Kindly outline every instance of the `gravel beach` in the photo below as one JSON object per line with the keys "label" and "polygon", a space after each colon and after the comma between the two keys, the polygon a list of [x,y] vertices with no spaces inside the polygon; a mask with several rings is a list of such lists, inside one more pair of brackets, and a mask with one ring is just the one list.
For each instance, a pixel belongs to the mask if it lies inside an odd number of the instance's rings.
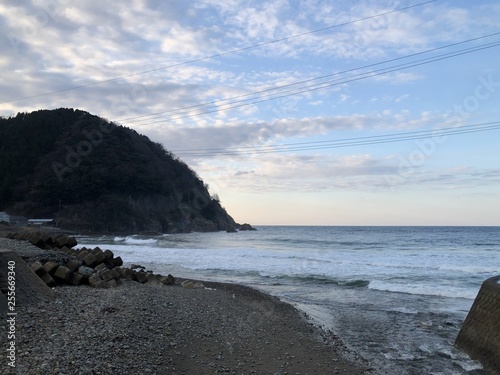
{"label": "gravel beach", "polygon": [[[131,280],[123,280],[117,288],[97,289],[86,286],[64,286],[53,288],[55,299],[18,306],[17,310],[16,333],[16,370],[7,367],[6,350],[1,350],[0,363],[1,374],[191,374],[196,375],[224,373],[237,374],[369,374],[368,364],[346,349],[332,332],[325,332],[312,325],[305,316],[290,305],[253,289],[239,285],[204,282],[205,289],[184,289],[179,284],[171,286],[138,283]],[[23,257],[39,250],[26,243],[0,239],[0,248],[15,250]],[[5,316],[1,323],[0,339],[5,349],[7,324]]]}

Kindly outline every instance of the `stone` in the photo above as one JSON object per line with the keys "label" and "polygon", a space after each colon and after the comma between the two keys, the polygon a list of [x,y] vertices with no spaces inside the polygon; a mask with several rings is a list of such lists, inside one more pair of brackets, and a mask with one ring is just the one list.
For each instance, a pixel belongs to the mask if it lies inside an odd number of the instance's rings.
{"label": "stone", "polygon": [[74,272],[78,270],[81,265],[81,262],[73,259],[70,259],[67,263],[66,265],[70,270]]}
{"label": "stone", "polygon": [[196,282],[195,284],[194,282],[193,288],[198,289],[204,289],[204,284],[200,282]]}
{"label": "stone", "polygon": [[107,269],[100,272],[99,271],[99,275],[103,281],[108,281],[114,278],[113,275],[113,273],[108,269]]}
{"label": "stone", "polygon": [[100,251],[93,253],[96,259],[96,265],[99,264],[103,263],[106,259],[106,255],[99,249]]}
{"label": "stone", "polygon": [[66,267],[64,266],[59,266],[56,271],[55,270],[54,277],[55,277],[62,280],[70,282],[73,276],[73,272]]}
{"label": "stone", "polygon": [[48,286],[50,287],[54,287],[58,284],[55,281],[49,274],[46,273],[40,277],[43,282]]}
{"label": "stone", "polygon": [[131,264],[130,267],[130,269],[140,269],[145,270],[145,267],[141,265],[133,264]]}
{"label": "stone", "polygon": [[105,255],[107,260],[110,260],[114,258],[114,253],[110,250],[108,249],[104,251],[104,255]]}
{"label": "stone", "polygon": [[99,275],[97,274],[93,274],[88,280],[90,285],[94,287],[96,287],[97,283],[103,281]]}
{"label": "stone", "polygon": [[141,283],[145,284],[144,283],[148,282],[148,275],[146,273],[142,272],[136,272],[135,277],[137,282]]}
{"label": "stone", "polygon": [[97,271],[108,269],[109,268],[105,265],[107,264],[102,263],[98,265],[95,268],[96,272]]}
{"label": "stone", "polygon": [[38,276],[42,276],[46,274],[46,272],[43,265],[38,261],[35,262],[31,264],[31,268]]}
{"label": "stone", "polygon": [[78,273],[82,275],[83,277],[88,279],[89,278],[94,274],[95,270],[92,268],[84,266],[80,266],[78,269]]}
{"label": "stone", "polygon": [[44,243],[47,245],[51,246],[52,244],[52,240],[51,236],[47,233],[41,233],[40,236]]}
{"label": "stone", "polygon": [[80,274],[78,273],[74,273],[69,281],[69,282],[74,285],[80,285],[83,281],[84,277]]}
{"label": "stone", "polygon": [[111,271],[115,279],[119,279],[123,274],[121,267],[114,267]]}
{"label": "stone", "polygon": [[126,269],[122,269],[122,276],[126,278],[132,278],[134,275],[135,274],[133,270],[129,268],[124,268]]}
{"label": "stone", "polygon": [[69,248],[69,242],[68,237],[64,236],[59,238],[58,238],[56,242],[55,243],[58,248],[63,248],[61,247],[68,246]]}
{"label": "stone", "polygon": [[93,253],[95,255],[96,253],[101,252],[103,251],[98,247],[96,247],[90,252]]}
{"label": "stone", "polygon": [[92,267],[96,265],[96,259],[95,255],[90,253],[91,254],[86,255],[82,260],[85,265],[89,267]]}
{"label": "stone", "polygon": [[246,223],[245,223],[241,225],[239,229],[241,231],[255,231],[258,229],[253,228],[250,224]]}
{"label": "stone", "polygon": [[85,258],[89,253],[87,250],[80,250],[80,252],[78,252],[77,257],[81,259]]}
{"label": "stone", "polygon": [[38,235],[35,234],[30,238],[30,242],[34,245],[40,248],[44,248],[45,243],[42,238]]}
{"label": "stone", "polygon": [[44,269],[47,273],[52,274],[56,271],[59,266],[59,264],[55,263],[57,262],[49,261],[44,264]]}
{"label": "stone", "polygon": [[149,274],[147,274],[148,282],[148,283],[156,285],[160,285],[161,284],[160,277],[159,275]]}
{"label": "stone", "polygon": [[174,277],[170,274],[167,276],[165,276],[161,278],[161,283],[165,285],[174,285],[175,283],[175,277]]}
{"label": "stone", "polygon": [[182,287],[188,289],[193,289],[194,287],[194,285],[191,281],[187,280],[186,280],[181,283],[181,285]]}
{"label": "stone", "polygon": [[121,266],[123,265],[123,261],[121,257],[120,256],[113,258],[113,262],[114,266],[122,267]]}

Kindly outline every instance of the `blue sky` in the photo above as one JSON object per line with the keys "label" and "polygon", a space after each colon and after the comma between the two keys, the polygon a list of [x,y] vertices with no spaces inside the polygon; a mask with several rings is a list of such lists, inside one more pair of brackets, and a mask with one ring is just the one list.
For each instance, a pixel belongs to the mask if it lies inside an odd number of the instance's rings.
{"label": "blue sky", "polygon": [[[152,1],[141,0],[120,2],[49,0],[27,0],[0,4],[1,53],[0,60],[0,115],[7,116],[43,108],[73,107],[82,109],[137,130],[177,154],[204,179],[236,221],[258,224],[359,225],[500,225],[500,153],[498,129],[483,131],[485,122],[499,125],[500,69],[500,33],[500,4],[496,1],[270,1]],[[338,147],[310,147],[343,140],[358,141],[375,136],[384,142]],[[420,131],[421,138],[387,143],[388,137]],[[447,131],[467,128],[467,134],[442,136],[432,131]]]}

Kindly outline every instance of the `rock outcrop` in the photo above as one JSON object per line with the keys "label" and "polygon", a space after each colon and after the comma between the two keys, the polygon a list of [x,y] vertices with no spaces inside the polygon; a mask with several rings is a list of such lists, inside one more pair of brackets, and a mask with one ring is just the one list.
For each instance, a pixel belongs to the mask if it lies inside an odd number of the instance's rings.
{"label": "rock outcrop", "polygon": [[10,118],[0,118],[0,210],[32,218],[53,218],[58,227],[76,231],[137,233],[145,231],[167,233],[177,232],[230,230],[236,227],[236,223],[220,204],[218,197],[212,197],[208,191],[208,187],[191,168],[162,146],[131,129],[115,124],[84,111],[64,108],[53,110],[42,110],[29,113],[22,113]]}

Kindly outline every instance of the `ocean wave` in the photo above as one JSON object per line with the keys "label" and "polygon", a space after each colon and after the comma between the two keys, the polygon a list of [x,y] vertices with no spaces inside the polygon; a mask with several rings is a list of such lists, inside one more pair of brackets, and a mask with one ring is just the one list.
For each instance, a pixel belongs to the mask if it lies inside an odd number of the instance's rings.
{"label": "ocean wave", "polygon": [[370,284],[370,280],[354,279],[348,279],[344,280],[320,275],[281,275],[277,276],[266,276],[269,278],[296,283],[307,284],[317,284],[326,285],[330,284],[345,287],[366,287]]}
{"label": "ocean wave", "polygon": [[126,244],[141,245],[154,244],[158,242],[158,240],[153,238],[140,238],[136,236],[132,236],[122,237],[116,236],[118,237],[114,237],[113,242],[121,242]]}
{"label": "ocean wave", "polygon": [[378,280],[376,280],[371,282],[368,288],[374,290],[420,295],[424,295],[444,297],[457,298],[474,299],[477,294],[477,290],[461,288],[455,288],[447,286],[429,285],[405,284],[395,284]]}

